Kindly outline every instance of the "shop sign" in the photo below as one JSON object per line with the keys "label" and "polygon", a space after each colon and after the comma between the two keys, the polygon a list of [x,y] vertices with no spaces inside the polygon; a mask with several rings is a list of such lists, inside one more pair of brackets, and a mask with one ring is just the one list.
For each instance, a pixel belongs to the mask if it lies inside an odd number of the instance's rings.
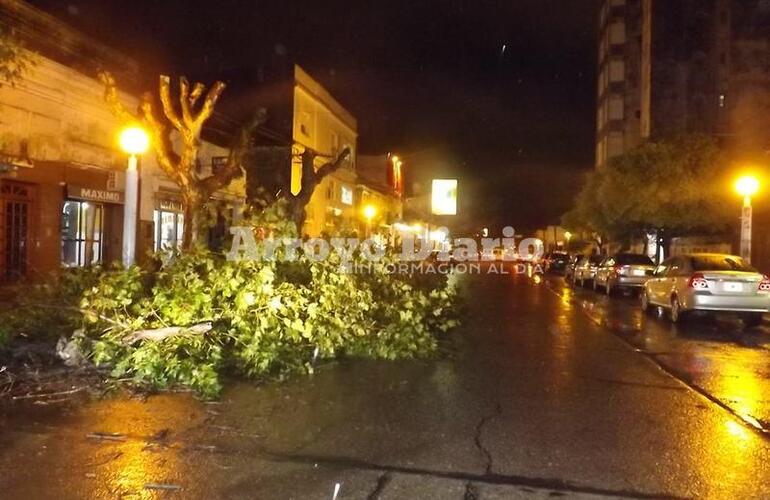
{"label": "shop sign", "polygon": [[166,211],[183,212],[183,206],[181,201],[168,199],[159,199],[158,202],[158,209]]}
{"label": "shop sign", "polygon": [[67,195],[69,198],[97,202],[123,204],[124,202],[124,193],[120,191],[116,191],[73,185],[67,185]]}

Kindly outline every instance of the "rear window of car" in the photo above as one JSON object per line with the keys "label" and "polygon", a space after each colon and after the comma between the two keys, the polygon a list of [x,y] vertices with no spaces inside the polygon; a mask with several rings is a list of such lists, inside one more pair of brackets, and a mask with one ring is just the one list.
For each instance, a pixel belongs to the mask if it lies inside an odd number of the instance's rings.
{"label": "rear window of car", "polygon": [[600,264],[604,259],[605,258],[601,255],[591,255],[589,258],[590,263],[595,264]]}
{"label": "rear window of car", "polygon": [[569,255],[565,253],[554,253],[553,255],[552,253],[551,259],[566,260],[570,259],[569,258]]}
{"label": "rear window of car", "polygon": [[715,255],[713,256],[699,256],[691,258],[693,270],[698,271],[742,271],[753,272],[756,270],[739,257],[724,255]]}
{"label": "rear window of car", "polygon": [[653,265],[653,261],[648,257],[644,255],[640,254],[621,254],[616,257],[617,264],[622,265]]}

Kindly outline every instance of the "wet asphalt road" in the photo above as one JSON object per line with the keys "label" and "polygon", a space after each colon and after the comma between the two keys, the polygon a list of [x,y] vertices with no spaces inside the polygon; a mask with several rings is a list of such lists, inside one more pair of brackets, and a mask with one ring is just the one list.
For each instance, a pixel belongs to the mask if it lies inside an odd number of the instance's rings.
{"label": "wet asphalt road", "polygon": [[[314,376],[258,386],[232,383],[218,403],[205,405],[184,394],[169,394],[140,399],[115,399],[6,407],[0,414],[0,498],[202,498],[331,499],[337,484],[340,498],[425,499],[488,499],[544,497],[683,497],[754,498],[770,496],[770,438],[759,429],[768,419],[768,352],[763,344],[768,332],[736,333],[740,325],[697,323],[677,329],[654,317],[642,318],[632,298],[613,299],[566,287],[555,277],[536,282],[524,276],[484,275],[463,278],[468,309],[464,326],[455,333],[444,357],[435,361],[347,362],[323,367]],[[91,433],[117,433],[116,438],[87,437]]]}

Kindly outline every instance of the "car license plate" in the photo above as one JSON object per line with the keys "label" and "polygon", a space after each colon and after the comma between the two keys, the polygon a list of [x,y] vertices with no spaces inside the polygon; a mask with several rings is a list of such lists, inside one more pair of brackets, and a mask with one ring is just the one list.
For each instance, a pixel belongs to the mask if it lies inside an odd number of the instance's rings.
{"label": "car license plate", "polygon": [[742,284],[739,282],[724,282],[723,285],[724,290],[730,292],[737,292],[742,291]]}
{"label": "car license plate", "polygon": [[646,275],[646,271],[644,270],[636,269],[632,271],[633,276],[644,276]]}

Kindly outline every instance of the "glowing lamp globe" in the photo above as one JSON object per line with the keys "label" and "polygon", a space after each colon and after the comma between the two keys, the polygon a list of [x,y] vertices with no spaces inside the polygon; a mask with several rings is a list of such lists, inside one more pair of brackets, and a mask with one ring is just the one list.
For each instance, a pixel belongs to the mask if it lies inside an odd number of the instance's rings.
{"label": "glowing lamp globe", "polygon": [[367,219],[371,219],[375,216],[376,212],[376,208],[372,205],[367,205],[364,209],[364,215]]}
{"label": "glowing lamp globe", "polygon": [[133,126],[135,127],[128,127],[121,132],[119,139],[120,145],[123,151],[131,155],[140,155],[146,152],[149,147],[149,138],[146,132],[142,128]]}
{"label": "glowing lamp globe", "polygon": [[738,193],[742,196],[746,197],[750,197],[754,195],[758,192],[760,185],[759,181],[756,177],[752,176],[743,176],[736,181],[735,188]]}

